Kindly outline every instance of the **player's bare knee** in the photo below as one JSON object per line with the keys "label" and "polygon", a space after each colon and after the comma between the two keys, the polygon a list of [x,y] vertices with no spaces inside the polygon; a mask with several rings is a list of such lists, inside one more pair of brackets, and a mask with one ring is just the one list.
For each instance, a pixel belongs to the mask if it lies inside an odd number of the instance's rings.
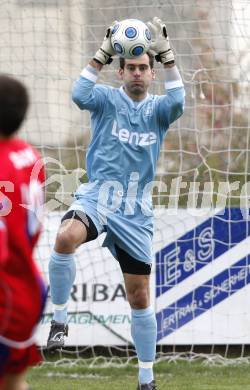
{"label": "player's bare knee", "polygon": [[132,309],[143,309],[148,307],[149,305],[149,294],[147,289],[136,288],[126,294],[130,305]]}
{"label": "player's bare knee", "polygon": [[55,250],[60,253],[65,253],[63,252],[69,253],[73,253],[76,247],[76,244],[74,234],[73,235],[70,231],[66,232],[59,229],[56,239],[55,246]]}
{"label": "player's bare knee", "polygon": [[83,229],[76,229],[75,225],[75,221],[69,220],[65,220],[61,225],[59,229],[57,234],[55,246],[55,250],[61,253],[70,253],[74,252],[77,247],[82,243],[84,242],[85,235],[85,231],[82,226],[79,226]]}

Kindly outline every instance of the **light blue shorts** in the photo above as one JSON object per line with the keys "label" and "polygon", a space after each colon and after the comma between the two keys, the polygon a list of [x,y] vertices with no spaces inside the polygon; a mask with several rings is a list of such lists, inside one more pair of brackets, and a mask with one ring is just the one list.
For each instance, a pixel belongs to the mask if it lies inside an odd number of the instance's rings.
{"label": "light blue shorts", "polygon": [[146,215],[141,211],[140,202],[136,201],[131,214],[128,206],[129,202],[123,194],[112,194],[112,202],[103,197],[100,193],[100,186],[94,183],[82,184],[74,195],[75,200],[68,210],[80,210],[88,215],[95,225],[99,235],[106,232],[106,237],[103,243],[103,247],[108,247],[114,257],[117,258],[115,244],[137,260],[147,263],[152,263],[153,259],[152,245],[153,229],[153,217],[150,215]]}

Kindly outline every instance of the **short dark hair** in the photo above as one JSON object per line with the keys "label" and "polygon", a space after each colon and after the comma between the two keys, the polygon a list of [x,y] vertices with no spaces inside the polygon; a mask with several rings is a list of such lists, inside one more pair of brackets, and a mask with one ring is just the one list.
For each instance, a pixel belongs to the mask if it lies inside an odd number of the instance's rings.
{"label": "short dark hair", "polygon": [[[150,52],[145,53],[148,55],[149,59],[149,64],[151,69],[155,68],[154,67],[154,55]],[[119,60],[121,70],[122,69],[124,69],[125,65],[125,58],[120,57]]]}
{"label": "short dark hair", "polygon": [[29,104],[29,98],[27,90],[25,86],[18,80],[6,75],[0,75],[0,135],[6,137],[10,136],[17,131],[21,124],[24,118],[28,108]]}

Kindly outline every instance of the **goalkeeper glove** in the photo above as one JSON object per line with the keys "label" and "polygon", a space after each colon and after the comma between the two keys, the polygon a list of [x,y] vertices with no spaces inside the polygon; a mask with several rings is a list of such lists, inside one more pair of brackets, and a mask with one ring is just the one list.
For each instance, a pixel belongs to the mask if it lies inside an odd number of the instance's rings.
{"label": "goalkeeper glove", "polygon": [[115,53],[116,54],[111,44],[111,39],[112,31],[114,26],[117,22],[115,21],[106,31],[106,33],[103,42],[101,46],[98,50],[94,56],[94,59],[98,62],[104,65],[106,64],[110,64],[113,60],[112,57]]}
{"label": "goalkeeper glove", "polygon": [[173,52],[170,47],[166,26],[158,17],[154,17],[152,23],[150,22],[147,23],[152,33],[153,37],[152,42],[150,46],[150,50],[154,51],[156,53],[155,57],[156,61],[160,62],[164,64],[170,64],[174,63],[174,56]]}

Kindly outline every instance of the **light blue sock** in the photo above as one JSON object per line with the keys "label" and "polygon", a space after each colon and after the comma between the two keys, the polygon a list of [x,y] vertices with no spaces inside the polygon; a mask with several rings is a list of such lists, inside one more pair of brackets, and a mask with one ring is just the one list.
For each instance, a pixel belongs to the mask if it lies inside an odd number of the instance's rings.
{"label": "light blue sock", "polygon": [[[65,305],[69,298],[71,289],[75,278],[76,272],[76,268],[73,254],[61,254],[53,251],[50,258],[49,267],[50,292],[53,305]],[[55,310],[53,319],[58,322],[65,323],[67,322],[67,308],[65,307],[61,310]]]}
{"label": "light blue sock", "polygon": [[153,372],[153,363],[155,359],[156,347],[157,329],[157,325],[154,311],[151,306],[147,308],[139,310],[132,309],[131,333],[133,338],[137,353],[139,362],[139,380],[140,384],[144,384],[149,383],[154,379]]}
{"label": "light blue sock", "polygon": [[59,310],[60,309],[55,309],[54,312],[53,316],[53,320],[57,321],[55,322],[66,324],[67,322],[67,307],[64,308]]}

